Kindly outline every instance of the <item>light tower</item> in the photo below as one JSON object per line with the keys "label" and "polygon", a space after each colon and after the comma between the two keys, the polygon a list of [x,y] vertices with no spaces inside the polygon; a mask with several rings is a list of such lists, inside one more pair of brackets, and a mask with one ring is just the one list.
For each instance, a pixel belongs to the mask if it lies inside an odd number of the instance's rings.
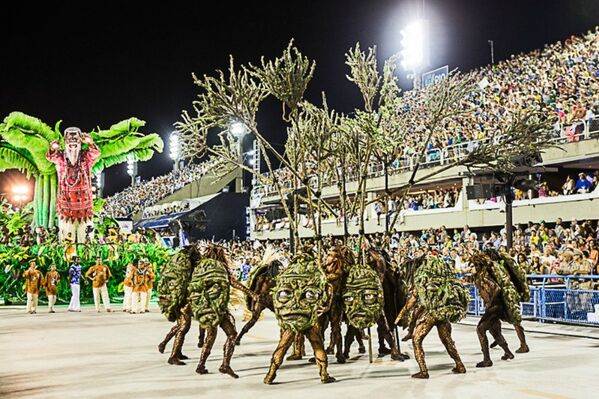
{"label": "light tower", "polygon": [[[229,127],[229,131],[233,136],[237,138],[239,159],[238,158],[239,164],[243,164],[243,139],[248,132],[247,126],[241,122],[237,121],[233,121]],[[240,193],[243,191],[243,168],[240,167],[238,171],[237,176],[235,179],[235,192]]]}
{"label": "light tower", "polygon": [[169,156],[174,162],[173,170],[178,170],[180,166],[180,156],[181,152],[179,134],[176,130],[170,133],[169,142]]}
{"label": "light tower", "polygon": [[127,160],[127,174],[131,176],[131,185],[134,185],[135,181],[138,171],[137,163],[131,155]]}
{"label": "light tower", "polygon": [[96,190],[96,196],[101,199],[104,183],[105,177],[104,172],[102,172],[95,176],[96,182],[95,180]]}
{"label": "light tower", "polygon": [[421,84],[420,80],[422,69],[428,63],[426,45],[427,21],[423,19],[416,19],[400,31],[402,36],[401,43],[402,49],[400,53],[401,57],[401,65],[408,74],[408,78],[412,78],[414,88],[419,88]]}
{"label": "light tower", "polygon": [[257,140],[253,140],[253,149],[247,153],[250,157],[249,159],[249,163],[252,168],[254,172],[252,180],[252,185],[255,186],[257,182],[257,175],[260,174],[261,168],[261,153],[259,144]]}

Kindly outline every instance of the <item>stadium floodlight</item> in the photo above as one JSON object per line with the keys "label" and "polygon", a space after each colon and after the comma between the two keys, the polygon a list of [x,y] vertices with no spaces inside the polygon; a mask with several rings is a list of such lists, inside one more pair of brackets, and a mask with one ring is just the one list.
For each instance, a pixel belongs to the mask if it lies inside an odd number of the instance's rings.
{"label": "stadium floodlight", "polygon": [[179,136],[177,132],[175,131],[170,134],[169,141],[170,158],[174,160],[175,160],[179,159],[180,153],[180,145]]}
{"label": "stadium floodlight", "polygon": [[401,30],[401,37],[402,35],[401,43],[402,49],[400,53],[402,58],[401,63],[404,69],[415,72],[423,65],[424,61],[425,25],[424,21],[421,19],[417,19],[410,23],[406,28]]}
{"label": "stadium floodlight", "polygon": [[134,184],[136,175],[137,175],[137,163],[134,158],[131,155],[127,160],[127,173],[132,179],[132,185]]}
{"label": "stadium floodlight", "polygon": [[245,135],[248,131],[247,127],[241,122],[237,121],[230,124],[229,129],[230,133],[234,136],[238,138],[240,138]]}

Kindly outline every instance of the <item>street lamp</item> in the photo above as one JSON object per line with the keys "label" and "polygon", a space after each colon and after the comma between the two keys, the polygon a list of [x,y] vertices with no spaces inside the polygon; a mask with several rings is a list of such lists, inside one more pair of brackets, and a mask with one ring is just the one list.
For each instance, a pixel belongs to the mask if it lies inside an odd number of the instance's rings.
{"label": "street lamp", "polygon": [[407,71],[411,72],[408,76],[413,78],[414,88],[420,87],[420,71],[426,62],[425,51],[426,21],[422,19],[416,19],[401,30],[401,42],[402,49],[400,53],[402,67]]}
{"label": "street lamp", "polygon": [[180,155],[181,151],[179,135],[177,131],[173,131],[170,135],[169,140],[169,154],[170,158],[174,161],[174,169],[175,171],[179,169]]}

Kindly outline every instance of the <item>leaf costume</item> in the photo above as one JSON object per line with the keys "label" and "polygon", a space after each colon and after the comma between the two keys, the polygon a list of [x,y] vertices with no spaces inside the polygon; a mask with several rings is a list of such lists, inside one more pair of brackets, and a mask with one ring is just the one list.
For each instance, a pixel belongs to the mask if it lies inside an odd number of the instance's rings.
{"label": "leaf costume", "polygon": [[421,371],[411,376],[415,378],[429,378],[428,370],[424,358],[423,341],[433,327],[437,328],[441,340],[450,356],[455,361],[454,373],[465,373],[466,371],[451,335],[451,323],[458,321],[465,317],[469,298],[468,291],[457,278],[451,266],[437,257],[429,256],[415,259],[405,264],[406,282],[410,290],[410,295],[395,321],[396,324],[401,322],[410,312],[415,326],[412,338],[416,360]]}
{"label": "leaf costume", "polygon": [[275,285],[272,291],[275,314],[282,331],[278,345],[272,357],[269,370],[264,379],[264,384],[272,384],[276,376],[276,372],[282,363],[285,355],[297,334],[302,333],[307,337],[313,347],[316,364],[319,368],[321,382],[325,383],[334,382],[334,378],[329,375],[327,369],[328,363],[318,319],[319,315],[326,311],[331,299],[326,277],[317,260],[312,252],[304,251],[295,256],[287,267],[277,276]]}
{"label": "leaf costume", "polygon": [[520,302],[530,298],[530,291],[527,284],[524,270],[511,259],[501,255],[496,250],[488,250],[484,253],[478,251],[472,255],[470,260],[474,268],[474,283],[485,305],[485,312],[478,324],[477,331],[483,354],[483,361],[478,363],[476,367],[491,367],[493,363],[490,357],[489,345],[486,333],[490,332],[496,342],[504,351],[503,360],[508,360],[514,358],[501,331],[501,320],[514,324],[521,345],[516,353],[525,353],[529,351],[521,322]]}

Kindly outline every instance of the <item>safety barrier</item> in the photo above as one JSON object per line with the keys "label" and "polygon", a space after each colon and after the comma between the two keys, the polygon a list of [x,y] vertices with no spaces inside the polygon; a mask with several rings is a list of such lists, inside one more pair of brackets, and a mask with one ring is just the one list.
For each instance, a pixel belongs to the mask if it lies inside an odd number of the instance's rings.
{"label": "safety barrier", "polygon": [[[521,303],[521,311],[523,319],[545,322],[560,322],[573,324],[599,326],[599,276],[565,275],[535,275],[527,275],[531,292],[530,301]],[[485,310],[483,302],[478,294],[477,288],[472,283],[467,283],[470,293],[470,301],[468,307],[468,315],[482,316]]]}

